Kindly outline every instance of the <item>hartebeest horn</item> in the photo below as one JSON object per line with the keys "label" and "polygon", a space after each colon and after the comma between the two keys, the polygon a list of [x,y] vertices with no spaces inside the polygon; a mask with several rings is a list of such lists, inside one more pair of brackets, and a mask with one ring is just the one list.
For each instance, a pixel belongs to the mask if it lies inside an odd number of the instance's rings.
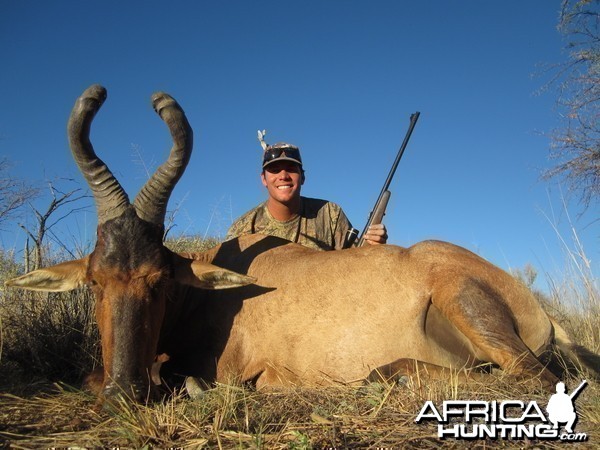
{"label": "hartebeest horn", "polygon": [[155,110],[167,125],[174,141],[167,161],[160,166],[139,192],[133,203],[139,217],[151,223],[162,225],[165,219],[167,204],[173,189],[183,173],[187,165],[191,155],[193,144],[193,132],[182,109],[172,97],[160,91],[152,96],[152,103]]}
{"label": "hartebeest horn", "polygon": [[109,220],[118,217],[126,210],[130,203],[126,193],[103,161],[97,157],[89,138],[91,123],[95,115],[105,101],[107,94],[105,88],[99,85],[92,85],[77,99],[70,116],[68,123],[68,138],[73,157],[92,191],[96,203],[98,220],[99,225]]}

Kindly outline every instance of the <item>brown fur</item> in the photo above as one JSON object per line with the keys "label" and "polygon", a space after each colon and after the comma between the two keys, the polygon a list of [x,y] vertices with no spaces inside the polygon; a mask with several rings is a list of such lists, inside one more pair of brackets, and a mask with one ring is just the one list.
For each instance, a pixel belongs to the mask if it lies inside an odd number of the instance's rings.
{"label": "brown fur", "polygon": [[532,294],[511,276],[466,250],[443,242],[424,242],[407,249],[392,246],[370,247],[334,252],[317,252],[273,238],[254,235],[227,242],[205,254],[195,256],[222,267],[255,277],[259,284],[222,292],[188,293],[199,297],[184,303],[186,311],[179,316],[188,332],[163,338],[160,350],[173,355],[174,370],[212,380],[225,380],[233,375],[243,381],[253,380],[259,385],[298,383],[321,385],[333,382],[350,383],[363,380],[374,370],[398,360],[407,359],[457,369],[475,367],[484,362],[493,363],[519,376],[540,376],[548,387],[558,380],[538,361],[534,352],[541,353],[551,342],[552,324]]}

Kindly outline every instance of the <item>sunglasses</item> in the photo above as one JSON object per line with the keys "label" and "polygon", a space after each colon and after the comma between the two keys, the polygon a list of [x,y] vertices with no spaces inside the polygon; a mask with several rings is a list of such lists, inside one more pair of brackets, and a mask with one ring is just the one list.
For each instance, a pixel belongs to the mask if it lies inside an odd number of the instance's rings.
{"label": "sunglasses", "polygon": [[293,148],[285,147],[283,148],[271,148],[264,152],[263,159],[263,165],[269,162],[279,158],[283,156],[294,159],[300,162],[302,162],[299,149]]}

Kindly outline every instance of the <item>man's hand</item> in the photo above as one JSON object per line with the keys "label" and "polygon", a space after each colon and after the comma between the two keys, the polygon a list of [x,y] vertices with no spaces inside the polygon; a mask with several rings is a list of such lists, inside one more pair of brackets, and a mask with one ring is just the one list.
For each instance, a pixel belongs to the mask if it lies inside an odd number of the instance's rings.
{"label": "man's hand", "polygon": [[364,236],[364,240],[369,244],[373,245],[384,244],[386,243],[388,238],[387,231],[384,224],[376,224],[370,226]]}

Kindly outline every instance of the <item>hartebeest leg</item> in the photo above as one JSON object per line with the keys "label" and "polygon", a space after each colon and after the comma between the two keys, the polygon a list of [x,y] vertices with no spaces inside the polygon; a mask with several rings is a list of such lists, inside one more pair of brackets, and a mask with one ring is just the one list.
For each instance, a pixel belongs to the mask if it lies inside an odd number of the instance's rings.
{"label": "hartebeest leg", "polygon": [[553,388],[559,380],[556,376],[546,369],[521,339],[517,333],[513,315],[500,296],[487,284],[472,279],[468,279],[459,284],[455,282],[454,287],[448,286],[440,290],[432,300],[434,305],[470,340],[473,346],[487,356],[486,360],[495,363],[507,372],[517,376],[530,377],[539,377],[544,385],[549,388]]}
{"label": "hartebeest leg", "polygon": [[482,372],[480,368],[466,369],[452,369],[445,367],[412,359],[405,358],[397,360],[389,364],[384,365],[372,370],[366,380],[370,382],[392,382],[401,380],[404,376],[421,378],[425,379],[446,380],[455,379],[462,382],[471,381],[484,381],[487,374]]}
{"label": "hartebeest leg", "polygon": [[286,387],[302,384],[302,378],[297,376],[296,374],[284,367],[274,365],[270,363],[262,363],[259,372],[251,378],[251,383],[255,385],[258,390],[271,389],[278,389],[282,387]]}

